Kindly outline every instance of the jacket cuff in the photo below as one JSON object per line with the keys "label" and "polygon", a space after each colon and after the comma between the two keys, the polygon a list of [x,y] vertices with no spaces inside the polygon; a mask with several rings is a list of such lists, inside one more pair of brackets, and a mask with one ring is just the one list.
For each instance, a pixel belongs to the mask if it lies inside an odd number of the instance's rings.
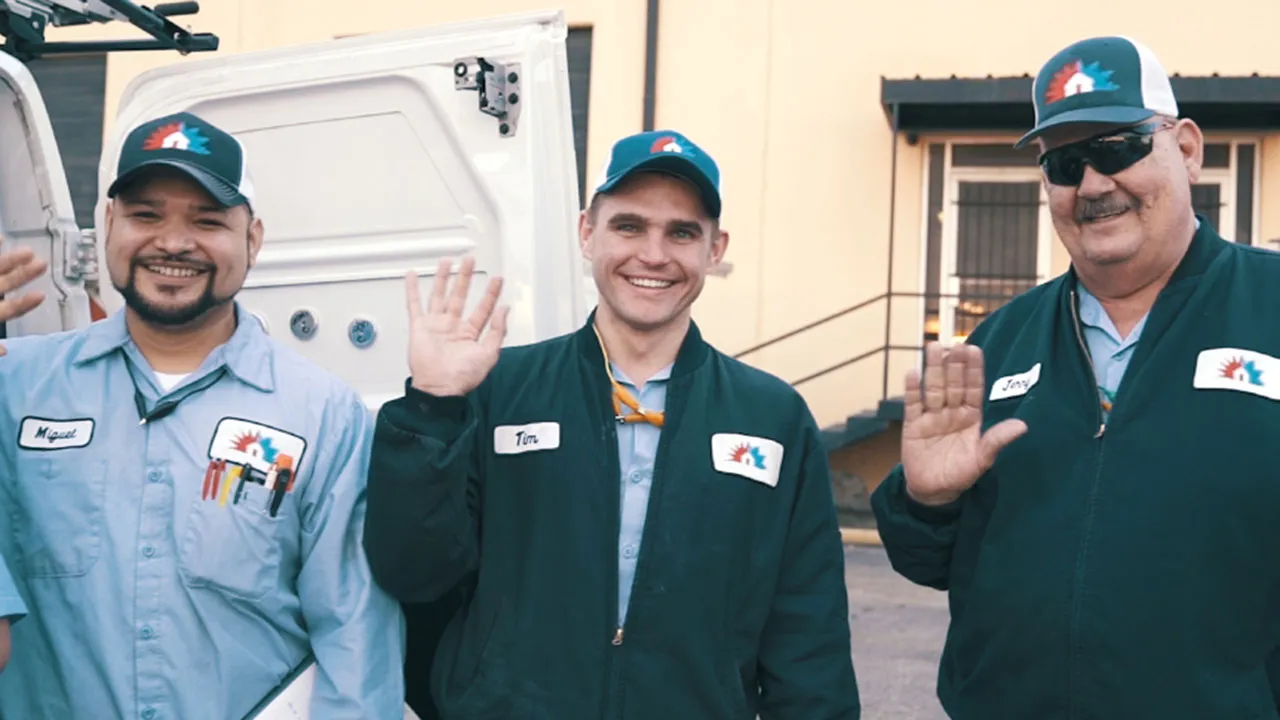
{"label": "jacket cuff", "polygon": [[954,522],[960,515],[963,509],[964,501],[964,496],[944,505],[926,505],[915,500],[907,493],[905,475],[900,467],[894,471],[892,494],[897,506],[913,518],[921,522],[931,525],[945,525]]}
{"label": "jacket cuff", "polygon": [[404,396],[384,404],[381,413],[390,425],[401,432],[424,437],[449,445],[461,435],[466,425],[472,419],[470,398],[466,396],[435,396],[414,388],[410,379],[406,379]]}

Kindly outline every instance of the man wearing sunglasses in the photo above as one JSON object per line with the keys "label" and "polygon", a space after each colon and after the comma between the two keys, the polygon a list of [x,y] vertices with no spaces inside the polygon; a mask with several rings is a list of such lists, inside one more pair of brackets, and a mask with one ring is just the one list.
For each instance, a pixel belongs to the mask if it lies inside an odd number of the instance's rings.
{"label": "man wearing sunglasses", "polygon": [[1276,718],[1280,687],[1276,648],[1280,647],[1280,450],[1280,255],[1224,241],[1192,208],[1191,187],[1200,173],[1204,140],[1194,121],[1180,117],[1169,79],[1150,50],[1126,38],[1104,37],[1076,42],[1049,59],[1033,83],[1036,125],[1018,144],[1038,143],[1051,216],[1071,259],[1070,270],[994,311],[959,348],[927,347],[924,374],[908,373],[901,464],[874,493],[873,505],[893,567],[916,583],[949,591],[952,621],[938,675],[941,704],[955,718]]}

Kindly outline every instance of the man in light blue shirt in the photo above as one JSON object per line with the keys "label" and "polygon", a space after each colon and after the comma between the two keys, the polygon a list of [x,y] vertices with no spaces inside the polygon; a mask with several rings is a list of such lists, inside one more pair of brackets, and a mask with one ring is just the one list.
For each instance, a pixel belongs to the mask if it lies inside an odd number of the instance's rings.
{"label": "man in light blue shirt", "polygon": [[403,714],[403,623],[399,606],[373,582],[362,548],[366,470],[373,430],[372,416],[357,394],[324,370],[274,342],[234,300],[262,244],[262,222],[253,217],[253,195],[239,141],[194,115],[182,114],[147,122],[127,137],[105,217],[106,267],[127,308],[82,331],[10,340],[0,366],[0,495],[13,504],[0,514],[0,550],[36,612],[15,627],[13,660],[0,681],[0,716],[7,718],[237,719],[244,717],[294,669],[315,658],[311,718],[400,718]]}
{"label": "man in light blue shirt", "polygon": [[6,666],[11,652],[10,641],[11,626],[27,614],[27,609],[2,558],[0,558],[0,673]]}

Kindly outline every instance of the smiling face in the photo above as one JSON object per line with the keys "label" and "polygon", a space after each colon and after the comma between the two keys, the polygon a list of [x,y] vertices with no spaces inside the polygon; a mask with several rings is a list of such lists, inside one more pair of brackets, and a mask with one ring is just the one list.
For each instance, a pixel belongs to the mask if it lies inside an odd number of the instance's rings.
{"label": "smiling face", "polygon": [[[1059,236],[1076,267],[1101,269],[1114,266],[1158,265],[1179,258],[1189,238],[1180,231],[1192,222],[1191,185],[1198,178],[1203,155],[1203,137],[1193,121],[1167,119],[1153,134],[1150,154],[1123,170],[1107,176],[1088,164],[1078,186],[1058,185],[1045,181],[1052,219]],[[1123,127],[1065,126],[1044,133],[1040,148],[1048,152],[1094,137],[1127,129]]]}
{"label": "smiling face", "polygon": [[639,172],[606,194],[598,195],[580,220],[580,241],[584,257],[592,263],[593,276],[601,298],[600,319],[607,322],[616,321],[636,332],[653,333],[688,322],[691,306],[703,288],[707,274],[723,257],[729,237],[705,211],[698,192],[685,181],[664,174]]}
{"label": "smiling face", "polygon": [[106,209],[106,259],[111,282],[125,300],[127,306],[140,320],[160,328],[178,329],[200,324],[219,312],[231,312],[231,302],[242,286],[248,270],[254,263],[262,242],[262,224],[245,206],[221,207],[206,190],[180,171],[165,169],[149,170],[123,188]]}

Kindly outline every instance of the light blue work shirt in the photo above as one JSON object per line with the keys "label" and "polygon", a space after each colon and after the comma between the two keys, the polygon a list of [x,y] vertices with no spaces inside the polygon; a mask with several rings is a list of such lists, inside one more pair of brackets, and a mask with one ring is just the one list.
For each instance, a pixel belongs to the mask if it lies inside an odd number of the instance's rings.
{"label": "light blue work shirt", "polygon": [[[618,540],[618,623],[621,628],[625,621],[646,519],[660,429],[646,422],[620,424],[617,431],[621,479],[620,534]],[[645,410],[664,411],[671,366],[662,369],[646,382],[643,389],[638,389],[616,364],[611,364],[614,378],[634,396]],[[624,404],[623,413],[630,411]]]}
{"label": "light blue work shirt", "polygon": [[[403,619],[398,604],[375,585],[362,550],[366,473],[374,418],[356,393],[325,371],[267,337],[258,322],[237,306],[238,327],[228,342],[215,349],[197,370],[164,396],[119,312],[85,330],[5,341],[9,353],[0,359],[0,487],[7,512],[0,513],[0,548],[35,612],[15,626],[11,663],[0,677],[0,716],[7,718],[138,718],[142,720],[239,720],[313,651],[318,665],[310,716],[314,718],[400,718],[403,713]],[[148,411],[164,401],[185,396],[172,414],[141,425],[135,401],[134,375]],[[269,487],[285,491],[274,518]],[[279,472],[288,466],[298,471],[290,486]],[[252,480],[240,487],[235,472]]]}
{"label": "light blue work shirt", "polygon": [[7,619],[11,625],[19,620],[27,614],[28,610],[16,586],[6,563],[0,557],[0,619]]}
{"label": "light blue work shirt", "polygon": [[[1082,285],[1078,284],[1079,313],[1083,334],[1093,363],[1100,400],[1104,397],[1109,406],[1113,405],[1121,382],[1147,319],[1146,314],[1126,337],[1122,338],[1100,301]],[[1109,407],[1104,407],[1104,417],[1110,417]]]}

